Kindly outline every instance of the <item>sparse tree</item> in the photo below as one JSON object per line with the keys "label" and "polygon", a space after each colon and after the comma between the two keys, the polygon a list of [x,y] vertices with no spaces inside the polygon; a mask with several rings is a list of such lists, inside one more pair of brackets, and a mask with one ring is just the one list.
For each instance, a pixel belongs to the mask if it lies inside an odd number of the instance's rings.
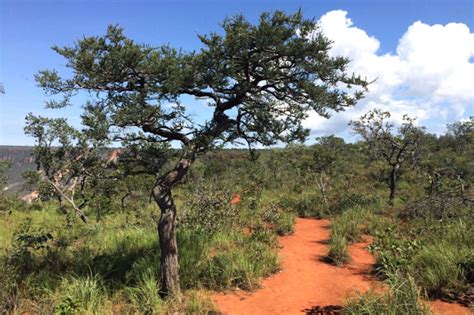
{"label": "sparse tree", "polygon": [[52,191],[58,200],[61,208],[64,200],[70,205],[83,221],[88,222],[83,210],[91,197],[85,195],[85,188],[88,183],[102,176],[105,169],[105,164],[100,150],[104,143],[94,140],[86,130],[82,132],[70,126],[65,118],[47,118],[30,114],[26,118],[25,134],[34,137],[36,143],[32,153],[37,166],[37,172],[29,172],[24,176],[31,182],[35,182],[37,186],[43,184],[47,191]]}
{"label": "sparse tree", "polygon": [[349,122],[355,132],[359,134],[367,144],[371,154],[386,161],[390,168],[390,173],[388,181],[390,190],[389,201],[392,205],[396,195],[397,183],[400,173],[400,169],[405,165],[413,165],[418,157],[419,149],[419,142],[420,138],[423,133],[423,129],[414,125],[415,119],[405,115],[403,117],[403,122],[398,130],[397,134],[394,133],[394,125],[388,120],[391,116],[389,112],[383,112],[378,109],[374,109],[363,115],[359,120]]}
{"label": "sparse tree", "polygon": [[324,203],[327,205],[328,202],[327,197],[327,191],[329,182],[339,157],[345,144],[343,139],[330,135],[332,136],[321,137],[317,138],[317,143],[314,147],[310,168],[315,172],[316,178],[316,183],[322,195]]}
{"label": "sparse tree", "polygon": [[[164,144],[174,143],[180,147],[165,165],[170,168],[153,168],[147,171],[157,177],[151,192],[162,213],[157,222],[161,254],[162,294],[179,296],[178,251],[176,240],[176,208],[171,191],[185,176],[198,155],[220,145],[242,141],[251,147],[257,144],[267,145],[304,139],[309,134],[301,124],[308,111],[313,110],[325,117],[329,116],[328,110],[339,111],[355,104],[362,96],[367,83],[359,77],[347,74],[348,58],[328,56],[331,42],[323,35],[314,21],[303,18],[301,12],[290,15],[277,11],[272,14],[263,13],[258,23],[253,25],[240,15],[225,19],[222,24],[223,32],[199,37],[203,47],[198,51],[186,52],[166,46],[155,48],[135,42],[125,37],[121,28],[111,25],[104,37],[84,37],[71,47],[53,49],[66,58],[73,77],[63,79],[57,71],[41,71],[37,76],[37,82],[50,95],[63,96],[47,102],[49,107],[62,107],[72,104],[74,95],[82,95],[90,99],[84,111],[106,135],[110,141],[121,141],[124,149],[149,147],[158,148]],[[212,116],[202,123],[193,122],[188,106],[182,105],[183,95],[206,101],[213,110]],[[164,156],[160,150],[156,150],[155,159]]]}

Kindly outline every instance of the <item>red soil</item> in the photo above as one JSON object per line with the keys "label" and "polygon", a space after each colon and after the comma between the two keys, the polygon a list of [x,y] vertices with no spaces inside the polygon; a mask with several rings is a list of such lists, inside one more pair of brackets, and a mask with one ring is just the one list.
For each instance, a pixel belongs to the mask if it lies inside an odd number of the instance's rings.
{"label": "red soil", "polygon": [[440,315],[459,315],[474,314],[474,313],[469,311],[469,309],[458,304],[453,303],[449,303],[438,300],[430,302],[431,306],[431,308],[435,314]]}
{"label": "red soil", "polygon": [[[346,267],[336,267],[323,261],[328,251],[327,242],[329,238],[329,220],[323,220],[303,219],[299,218],[296,222],[294,235],[279,238],[281,248],[280,254],[282,271],[262,281],[261,288],[253,292],[235,291],[228,293],[214,293],[211,297],[214,304],[225,314],[300,314],[316,308],[343,304],[346,298],[357,291],[363,292],[371,288],[381,288],[381,284],[370,277],[369,272],[375,260],[365,248],[368,242],[355,244],[350,247],[351,262]],[[464,314],[469,311],[461,306],[440,302],[436,302],[433,307],[442,314]],[[460,308],[465,313],[453,313]]]}
{"label": "red soil", "polygon": [[231,205],[235,205],[239,203],[240,203],[241,199],[241,198],[240,194],[235,194],[231,200],[230,203]]}
{"label": "red soil", "polygon": [[366,274],[373,261],[372,256],[362,248],[367,245],[363,243],[354,245],[350,251],[353,262],[344,268],[336,267],[322,261],[327,254],[327,247],[326,243],[329,237],[329,220],[297,219],[293,236],[280,237],[281,250],[280,255],[282,262],[282,271],[262,281],[260,289],[250,293],[241,291],[230,293],[216,293],[211,298],[221,311],[227,314],[297,314],[316,306],[339,305],[343,302],[346,295],[357,290],[364,291],[368,289],[371,283]]}

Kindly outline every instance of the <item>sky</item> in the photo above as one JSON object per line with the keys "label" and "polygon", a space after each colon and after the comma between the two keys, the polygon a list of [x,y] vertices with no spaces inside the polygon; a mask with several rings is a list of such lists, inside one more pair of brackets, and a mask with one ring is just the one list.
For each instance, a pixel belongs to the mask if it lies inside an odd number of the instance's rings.
{"label": "sky", "polygon": [[[108,24],[118,24],[125,28],[125,34],[136,41],[156,46],[167,44],[187,50],[200,49],[200,43],[196,35],[219,30],[219,24],[225,17],[241,13],[254,23],[262,11],[282,10],[291,13],[301,8],[305,17],[317,20],[326,36],[334,41],[330,55],[342,55],[351,59],[349,70],[375,81],[364,99],[350,110],[333,114],[329,120],[312,113],[303,124],[311,130],[311,137],[335,134],[351,141],[354,137],[347,124],[372,108],[379,108],[390,111],[394,122],[399,123],[405,113],[417,117],[419,125],[426,126],[428,131],[439,134],[445,132],[447,124],[474,116],[474,0],[407,0],[396,1],[386,0],[360,1],[354,0],[272,1],[268,0],[256,1],[204,1],[60,0],[0,0],[0,81],[6,93],[0,96],[0,145],[32,145],[34,140],[24,135],[25,116],[30,112],[52,117],[65,116],[74,124],[79,123],[80,106],[59,110],[44,110],[44,102],[47,98],[35,84],[34,74],[43,69],[65,70],[65,60],[51,50],[52,45],[66,46],[85,36],[104,34]],[[205,120],[211,110],[200,102],[186,100],[192,114],[199,120]]]}

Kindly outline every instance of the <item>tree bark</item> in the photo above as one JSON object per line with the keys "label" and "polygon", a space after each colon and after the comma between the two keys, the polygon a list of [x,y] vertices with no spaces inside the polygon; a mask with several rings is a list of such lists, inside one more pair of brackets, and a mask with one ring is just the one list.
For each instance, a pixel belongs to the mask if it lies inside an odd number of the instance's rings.
{"label": "tree bark", "polygon": [[179,275],[179,271],[178,252],[176,236],[176,208],[171,191],[172,187],[182,179],[187,172],[194,160],[194,152],[191,152],[188,157],[181,159],[175,168],[158,179],[153,190],[153,196],[161,211],[161,216],[157,223],[158,227],[159,242],[160,248],[160,262],[162,287],[160,293],[163,297],[172,296],[180,299],[181,293]]}
{"label": "tree bark", "polygon": [[160,249],[161,253],[160,258],[162,287],[161,290],[162,295],[167,296],[179,296],[181,292],[180,288],[179,273],[178,252],[176,236],[176,207],[174,203],[170,187],[161,187],[155,198],[161,210],[161,216],[158,222],[158,230]]}
{"label": "tree bark", "polygon": [[390,188],[389,205],[393,205],[395,196],[396,194],[396,188],[398,172],[400,167],[400,165],[396,164],[392,166],[392,168],[390,176],[390,180],[389,184]]}

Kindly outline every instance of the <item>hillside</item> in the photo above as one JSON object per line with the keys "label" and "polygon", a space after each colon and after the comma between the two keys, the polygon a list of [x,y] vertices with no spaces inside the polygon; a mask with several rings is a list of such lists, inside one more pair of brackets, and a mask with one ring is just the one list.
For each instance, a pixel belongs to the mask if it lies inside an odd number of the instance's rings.
{"label": "hillside", "polygon": [[11,162],[11,169],[7,172],[8,178],[8,184],[7,189],[9,192],[13,192],[17,191],[21,188],[22,178],[21,174],[26,170],[30,170],[35,168],[34,158],[31,155],[32,147],[28,146],[0,146],[0,161],[7,160]]}

